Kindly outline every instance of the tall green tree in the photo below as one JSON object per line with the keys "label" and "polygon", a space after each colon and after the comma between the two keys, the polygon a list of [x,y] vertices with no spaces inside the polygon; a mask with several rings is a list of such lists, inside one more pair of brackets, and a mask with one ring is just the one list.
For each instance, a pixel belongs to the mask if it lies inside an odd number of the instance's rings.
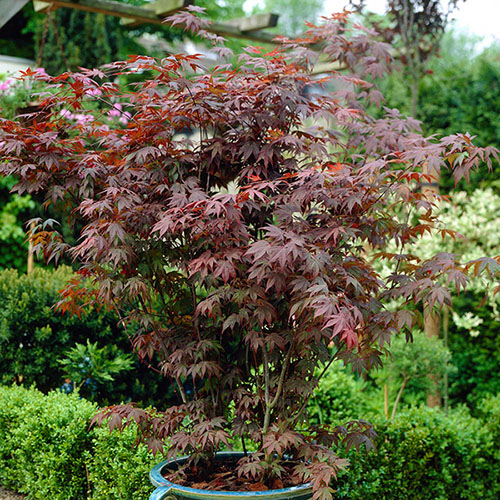
{"label": "tall green tree", "polygon": [[[409,87],[411,98],[411,113],[412,117],[418,117],[419,95],[419,83],[426,71],[429,61],[439,50],[440,44],[451,15],[461,1],[466,0],[386,0],[386,14],[388,22],[381,31],[385,39],[395,47],[397,57],[404,68]],[[351,0],[351,4],[360,11],[364,12],[366,0]],[[380,28],[380,23],[375,21],[375,25]]]}
{"label": "tall green tree", "polygon": [[49,14],[48,28],[44,39],[45,30],[47,26],[47,20],[43,17],[38,20],[36,37],[40,60],[40,64],[51,74],[57,74],[68,69],[74,70],[80,67],[96,67],[109,62],[120,55],[121,47],[121,37],[109,35],[121,28],[115,18],[101,14],[97,14],[70,9],[59,9]]}
{"label": "tall green tree", "polygon": [[[419,115],[425,135],[452,134],[465,131],[476,137],[475,141],[484,146],[489,145],[500,146],[500,63],[498,59],[499,47],[494,46],[481,52],[477,48],[478,39],[470,36],[450,31],[442,39],[439,55],[432,58],[429,62],[427,72],[419,82]],[[460,182],[456,188],[450,172],[442,171],[440,184],[445,193],[455,189],[471,192],[478,188],[492,187],[497,190],[500,188],[499,171],[497,167],[492,173],[471,172],[471,183]],[[397,108],[406,115],[411,112],[411,100],[405,84],[398,73],[394,73],[384,81],[383,87],[389,107]]]}

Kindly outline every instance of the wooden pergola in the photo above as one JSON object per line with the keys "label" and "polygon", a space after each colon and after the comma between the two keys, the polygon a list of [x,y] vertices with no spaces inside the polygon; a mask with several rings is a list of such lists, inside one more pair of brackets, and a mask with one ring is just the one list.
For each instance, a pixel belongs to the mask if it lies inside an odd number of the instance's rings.
{"label": "wooden pergola", "polygon": [[[119,2],[115,0],[0,0],[0,29],[26,5],[32,1],[35,11],[42,12],[59,8],[68,8],[113,16],[121,18],[121,22],[126,26],[134,27],[141,24],[155,24],[162,25],[166,17],[195,3],[195,0],[157,0],[150,2],[145,2],[139,6]],[[275,43],[276,34],[265,30],[276,27],[279,15],[271,13],[260,13],[254,15],[221,22],[212,22],[205,30],[227,38],[238,38],[263,43]],[[313,74],[322,73],[341,69],[338,65],[320,60],[314,69]]]}
{"label": "wooden pergola", "polygon": [[[33,0],[35,11],[44,11],[57,8],[70,8],[113,16],[121,18],[124,25],[135,26],[142,24],[163,24],[165,18],[177,11],[181,10],[194,3],[194,0],[156,0],[139,6],[122,3],[114,0],[51,0],[37,1]],[[271,43],[276,35],[264,30],[277,26],[278,15],[269,13],[263,13],[227,21],[223,23],[212,23],[206,30],[225,37],[240,38],[267,43]],[[32,0],[0,0],[0,29],[25,6]]]}

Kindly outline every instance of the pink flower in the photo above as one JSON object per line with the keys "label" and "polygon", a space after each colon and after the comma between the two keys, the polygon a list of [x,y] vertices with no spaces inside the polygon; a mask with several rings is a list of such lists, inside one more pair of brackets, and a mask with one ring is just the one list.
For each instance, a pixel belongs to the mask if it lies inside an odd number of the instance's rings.
{"label": "pink flower", "polygon": [[81,114],[77,114],[73,116],[76,119],[77,123],[82,125],[86,123],[86,122],[93,121],[93,117],[90,115]]}
{"label": "pink flower", "polygon": [[108,112],[108,116],[111,117],[120,117],[122,114],[122,108],[121,104],[118,103],[114,103],[112,108]]}
{"label": "pink flower", "polygon": [[8,78],[4,81],[0,82],[0,90],[8,90],[14,81],[12,78]]}
{"label": "pink flower", "polygon": [[74,118],[73,112],[72,114],[71,111],[67,109],[62,109],[60,112],[60,114],[63,118],[72,119]]}
{"label": "pink flower", "polygon": [[97,88],[92,88],[94,89],[87,89],[85,93],[90,96],[98,96],[102,95],[102,91],[101,90]]}
{"label": "pink flower", "polygon": [[131,117],[131,114],[128,112],[124,112],[120,118],[119,119],[120,123],[124,124],[126,125],[129,121]]}

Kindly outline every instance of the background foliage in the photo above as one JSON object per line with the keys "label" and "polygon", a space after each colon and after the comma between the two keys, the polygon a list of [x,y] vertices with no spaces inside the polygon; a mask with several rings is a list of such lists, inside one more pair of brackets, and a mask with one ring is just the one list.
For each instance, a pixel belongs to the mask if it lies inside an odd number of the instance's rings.
{"label": "background foliage", "polygon": [[31,211],[36,206],[30,195],[20,196],[10,194],[10,189],[15,182],[13,178],[6,178],[2,177],[0,180],[0,269],[5,268],[13,268],[25,271],[27,263],[28,248],[23,222]]}
{"label": "background foliage", "polygon": [[116,433],[111,436],[105,429],[89,429],[89,423],[96,410],[96,406],[75,394],[70,396],[56,391],[45,395],[33,388],[27,389],[20,387],[0,387],[0,484],[26,494],[29,500],[49,498],[53,500],[146,500],[153,489],[148,480],[148,473],[154,462],[144,446],[133,447],[137,431],[133,426],[120,434]]}
{"label": "background foliage", "polygon": [[[37,269],[29,275],[21,275],[15,270],[6,270],[0,272],[0,349],[0,382],[7,385],[16,382],[29,386],[34,383],[43,392],[62,386],[67,372],[59,361],[67,356],[67,351],[78,343],[95,342],[101,347],[109,345],[111,358],[130,354],[130,343],[125,333],[117,326],[118,318],[109,312],[92,308],[82,317],[66,315],[53,311],[53,306],[59,299],[59,293],[74,275],[70,268],[61,267],[57,270]],[[115,403],[128,400],[142,401],[146,404],[162,404],[171,394],[169,381],[144,366],[134,357],[134,370],[118,374],[113,381],[102,381],[95,393],[90,386],[82,386],[82,394],[94,397],[100,404]]]}
{"label": "background foliage", "polygon": [[[457,412],[449,418],[414,409],[397,417],[393,424],[380,423],[390,437],[373,460],[353,458],[354,475],[340,489],[341,498],[363,498],[420,498],[428,498],[425,491],[417,491],[405,481],[404,470],[423,475],[425,468],[439,471],[431,480],[441,498],[495,498],[488,483],[479,490],[470,489],[477,470],[492,475],[482,467],[491,449],[477,428],[477,421]],[[499,144],[500,93],[499,88],[500,65],[495,48],[477,55],[471,40],[454,34],[447,34],[441,47],[441,55],[430,62],[430,72],[421,79],[419,117],[427,134],[447,134],[467,130],[476,135],[478,145]],[[62,372],[44,350],[50,344],[58,352],[87,337],[103,339],[120,333],[103,319],[92,319],[88,326],[92,333],[82,333],[81,325],[74,328],[68,318],[54,319],[50,306],[56,290],[63,282],[56,272],[20,285],[20,276],[1,274],[1,296],[7,307],[1,312],[0,341],[0,368],[2,380],[10,382],[21,373],[24,382],[43,381],[43,388],[56,387],[62,383]],[[468,401],[486,424],[493,437],[500,435],[498,398],[491,397],[482,402],[483,395],[500,393],[498,369],[500,363],[499,320],[488,304],[485,309],[475,310],[471,305],[481,301],[480,290],[453,299],[457,319],[450,324],[450,345],[453,363],[458,369],[451,377],[450,394],[454,403]],[[107,62],[122,51],[138,51],[132,38],[139,31],[124,33],[116,28],[110,18],[98,20],[96,15],[63,16],[61,8],[57,22],[72,66],[95,66],[97,61]],[[318,421],[333,422],[382,410],[381,375],[364,383],[336,365],[328,374],[310,405],[310,414]],[[130,468],[125,457],[133,435],[107,437],[106,431],[99,431],[93,440],[100,453],[89,469],[93,484],[93,498],[128,498],[134,488],[150,488],[144,480],[147,458],[132,457]],[[469,204],[467,209],[453,215],[453,221],[470,223],[463,231],[475,242],[486,235],[492,243],[488,251],[493,252],[498,241],[498,221],[482,217],[499,213],[498,205],[492,198],[499,186],[497,172],[493,176],[473,175],[471,187],[460,184],[459,188],[469,192],[478,187],[490,186],[492,190],[460,195],[459,205]],[[0,213],[0,267],[25,268],[26,254],[22,224],[35,203],[28,197],[7,196],[11,181],[2,181]],[[19,32],[24,28],[26,33],[16,47],[7,40],[0,40],[0,52],[29,57],[35,56],[33,35],[44,21],[33,15],[27,29],[17,19],[7,30]],[[410,106],[409,94],[396,73],[384,83],[389,105],[407,112]],[[464,460],[472,467],[464,473],[466,489],[460,492],[452,490],[457,497],[447,496],[452,460]],[[26,333],[37,346],[33,351],[40,356],[27,362],[22,350],[16,355],[5,348],[5,338],[22,338]],[[58,55],[47,59],[54,67],[47,66],[52,72],[65,69],[53,34],[48,35],[46,53]],[[241,13],[241,2],[215,6],[206,1],[211,17],[224,8],[223,17],[236,17]],[[460,439],[459,431],[470,448],[472,459],[455,454],[452,438]],[[106,389],[112,396],[103,396],[106,400],[131,394],[122,380]],[[409,387],[405,393],[406,403],[418,401],[424,393],[420,387]],[[133,399],[145,399],[144,386],[136,379]],[[418,426],[428,426],[444,441],[439,445]],[[105,455],[110,441],[119,448],[115,460]],[[442,185],[448,192],[455,187],[449,177],[443,176]],[[13,301],[28,309],[12,314]],[[271,10],[279,11],[282,2],[268,1]],[[368,470],[375,465],[381,473],[371,477]],[[440,474],[444,477],[444,487],[436,485]],[[410,435],[406,424],[419,428]],[[457,426],[460,417],[470,428]],[[397,470],[394,481],[389,478],[393,467]],[[19,405],[27,397],[24,393],[16,400]],[[436,461],[438,453],[444,453],[443,462]],[[147,392],[162,381],[158,380],[150,384]],[[115,485],[111,480],[118,474],[122,475]],[[388,365],[385,375],[395,376]],[[30,287],[43,290],[31,294]],[[47,286],[50,280],[55,280],[55,287]],[[403,438],[410,442],[407,449],[403,444]],[[85,45],[87,39],[97,50]],[[124,350],[128,352],[127,341],[124,337]],[[451,430],[445,434],[444,427],[449,425]],[[134,484],[129,491],[128,478]],[[96,30],[89,34],[89,26]]]}
{"label": "background foliage", "polygon": [[[450,403],[475,403],[487,394],[497,394],[500,390],[500,375],[497,370],[500,363],[499,341],[500,329],[500,296],[492,294],[491,283],[475,277],[472,281],[466,294],[453,294],[453,310],[450,316],[448,343],[451,353],[451,364],[457,368],[450,376]],[[464,236],[456,239],[447,237],[443,239],[439,234],[425,234],[418,242],[406,249],[423,259],[439,251],[459,254],[463,260],[476,260],[482,255],[498,255],[500,251],[500,196],[494,188],[472,190],[470,193],[462,191],[450,193],[449,202],[442,203],[439,209],[439,217],[443,224]],[[483,306],[479,307],[484,298]]]}
{"label": "background foliage", "polygon": [[[478,52],[477,39],[457,32],[449,31],[443,38],[439,54],[429,61],[427,71],[419,81],[419,105],[417,117],[422,122],[423,130],[426,135],[437,134],[452,134],[466,131],[476,137],[475,141],[482,146],[500,144],[500,73],[499,46],[494,46]],[[401,78],[401,71],[396,70],[381,85],[389,107],[394,107],[409,115],[411,107],[411,96],[407,86]],[[463,181],[459,183],[458,189],[470,192],[477,188],[493,187],[498,188],[499,166],[491,173],[472,173],[470,185]],[[441,185],[445,192],[456,189],[451,175],[444,173],[441,179]]]}

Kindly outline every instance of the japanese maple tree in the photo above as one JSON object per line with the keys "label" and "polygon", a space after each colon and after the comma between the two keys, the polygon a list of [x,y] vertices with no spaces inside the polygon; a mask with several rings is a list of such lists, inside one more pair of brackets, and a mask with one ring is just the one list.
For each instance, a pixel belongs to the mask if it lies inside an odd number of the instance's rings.
{"label": "japanese maple tree", "polygon": [[[45,98],[46,112],[28,126],[2,118],[0,124],[1,173],[18,176],[17,192],[45,192],[47,201],[83,226],[77,245],[66,244],[52,221],[39,222],[30,236],[35,248],[50,261],[67,254],[78,263],[82,280],[72,282],[63,294],[59,307],[77,313],[85,300],[119,309],[125,325],[139,325],[132,342],[139,356],[162,371],[178,391],[178,405],[146,411],[128,403],[103,409],[97,420],[110,418],[111,428],[137,422],[141,437],[154,452],[161,451],[168,457],[190,454],[189,466],[201,459],[209,470],[215,452],[241,442],[253,451],[236,464],[238,475],[270,485],[289,461],[291,484],[312,481],[315,498],[329,498],[329,482],[346,463],[334,451],[339,443],[370,448],[374,433],[367,421],[328,426],[307,425],[307,401],[328,365],[339,358],[359,371],[378,365],[391,336],[412,326],[418,314],[414,304],[442,305],[451,301],[445,282],[463,289],[469,272],[497,272],[498,260],[487,258],[460,264],[452,253],[442,253],[424,260],[405,252],[405,245],[435,226],[434,201],[416,189],[425,162],[431,171],[450,168],[457,181],[496,155],[494,148],[477,149],[465,133],[438,140],[415,134],[416,123],[387,108],[382,118],[374,118],[368,111],[383,100],[374,82],[391,63],[387,45],[371,41],[371,33],[349,24],[345,14],[338,14],[313,27],[301,41],[279,38],[277,47],[270,52],[258,47],[249,48],[235,64],[224,64],[210,70],[201,67],[195,55],[172,55],[160,60],[139,56],[101,68],[51,77],[28,72],[28,76],[46,81],[53,89]],[[190,10],[172,18],[212,42],[221,57],[233,57],[221,39],[203,30],[205,22]],[[319,78],[310,74],[319,54],[343,68]],[[117,75],[143,72],[144,80],[125,89],[113,82]],[[373,259],[385,259],[394,264],[389,275],[378,274]],[[108,122],[108,111],[126,113],[128,123]],[[398,252],[387,253],[386,245],[397,242]],[[87,118],[74,121],[69,118],[75,111]],[[320,93],[309,94],[312,87],[325,89]]]}

